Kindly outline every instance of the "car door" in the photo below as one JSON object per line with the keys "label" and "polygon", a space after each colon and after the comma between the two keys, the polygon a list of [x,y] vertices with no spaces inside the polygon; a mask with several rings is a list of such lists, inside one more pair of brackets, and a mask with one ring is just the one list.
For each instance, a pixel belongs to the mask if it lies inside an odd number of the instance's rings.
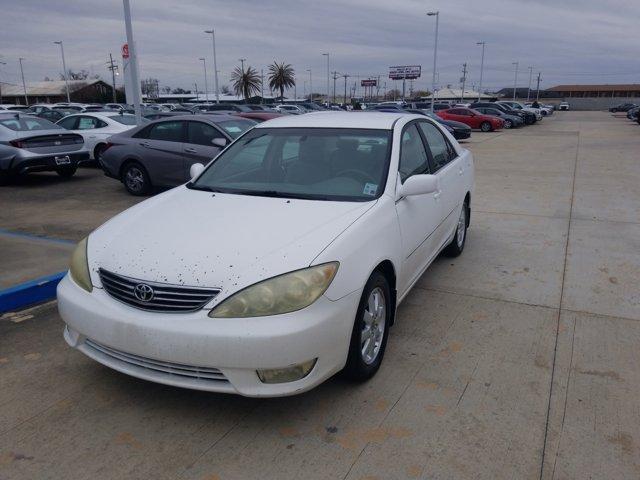
{"label": "car door", "polygon": [[99,129],[106,127],[107,123],[95,117],[87,115],[79,115],[75,129],[75,131],[82,135],[85,141],[85,147],[92,155],[96,145],[102,138]]}
{"label": "car door", "polygon": [[151,182],[156,185],[174,186],[184,182],[184,172],[183,145],[186,135],[186,121],[160,121],[149,126],[146,132],[146,138],[139,138],[140,154],[144,164],[151,178]]}
{"label": "car door", "polygon": [[[443,213],[439,192],[429,194],[408,196],[399,199],[396,203],[396,210],[400,227],[403,253],[403,265],[399,284],[405,289],[410,287],[434,257],[437,250],[437,241],[433,235],[442,219]],[[431,174],[428,154],[422,136],[418,129],[417,122],[413,122],[404,127],[401,137],[400,155],[398,173],[398,187],[413,175]]]}
{"label": "car door", "polygon": [[214,139],[221,139],[228,143],[229,141],[225,135],[213,125],[200,121],[187,121],[187,141],[183,144],[184,176],[185,181],[189,179],[189,172],[192,165],[196,163],[200,163],[206,165],[214,158],[215,158],[222,149],[222,147],[213,144]]}
{"label": "car door", "polygon": [[466,181],[465,172],[466,166],[453,147],[439,128],[430,122],[420,121],[418,125],[427,145],[430,161],[430,171],[438,177],[439,181],[441,197],[440,201],[443,212],[443,216],[438,229],[434,236],[437,251],[443,247],[451,235],[456,226],[466,191]]}

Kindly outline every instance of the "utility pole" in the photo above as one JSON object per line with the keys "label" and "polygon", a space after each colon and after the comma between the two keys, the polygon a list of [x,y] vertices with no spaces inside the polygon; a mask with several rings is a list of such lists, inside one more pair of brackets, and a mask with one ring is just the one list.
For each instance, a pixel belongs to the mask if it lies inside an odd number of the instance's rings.
{"label": "utility pole", "polygon": [[261,103],[264,103],[264,70],[262,67],[261,72]]}
{"label": "utility pole", "polygon": [[434,49],[433,60],[432,85],[432,90],[431,113],[435,112],[434,111],[435,96],[436,86],[436,80],[437,58],[438,37],[439,19],[439,11],[432,11],[427,13],[427,16],[436,16],[435,37]]}
{"label": "utility pole", "polygon": [[199,100],[198,88],[197,83],[194,83],[196,96],[196,100]]}
{"label": "utility pole", "polygon": [[326,96],[326,100],[327,104],[329,104],[330,90],[330,63],[329,65],[330,54],[328,53],[323,53],[322,55],[327,57],[327,73]]}
{"label": "utility pole", "polygon": [[462,75],[463,75],[461,80],[462,82],[461,101],[461,103],[464,103],[464,93],[466,82],[467,68],[467,64],[466,61],[463,65]]}
{"label": "utility pole", "polygon": [[537,78],[536,96],[536,101],[540,100],[539,99],[540,84],[541,78],[541,72],[539,72]]}
{"label": "utility pole", "polygon": [[333,103],[336,103],[336,80],[338,77],[339,76],[337,71],[334,71],[333,74]]}
{"label": "utility pole", "polygon": [[118,68],[117,64],[114,61],[112,57],[112,56],[111,52],[109,55],[110,59],[108,65],[108,69],[111,71],[112,75],[113,100],[114,104],[115,103],[117,102],[116,91],[116,71]]}
{"label": "utility pole", "polygon": [[27,106],[29,105],[27,92],[26,85],[24,77],[23,66],[22,61],[23,63],[24,58],[20,57],[19,60],[21,75],[24,93],[25,101],[25,105]]}
{"label": "utility pole", "polygon": [[204,75],[205,85],[205,100],[207,103],[209,99],[208,94],[208,84],[206,66],[206,59],[202,57],[198,59],[203,62]]}
{"label": "utility pole", "polygon": [[66,91],[67,100],[70,104],[70,96],[68,80],[68,71],[67,73],[65,58],[64,53],[63,42],[61,41],[54,41],[53,43],[59,45],[61,49],[63,68]]}
{"label": "utility pole", "polygon": [[220,103],[219,96],[218,77],[217,64],[216,51],[215,36],[215,32],[213,28],[210,30],[206,30],[205,33],[213,35],[212,36],[213,59],[214,65],[214,83],[215,89],[216,103]]}
{"label": "utility pole", "polygon": [[519,62],[512,62],[513,65],[515,65],[515,75],[514,79],[513,96],[513,101],[517,100],[516,99],[516,95],[517,83],[518,72]]}
{"label": "utility pole", "polygon": [[475,43],[478,45],[482,45],[481,65],[480,70],[480,78],[478,90],[478,103],[481,99],[482,91],[483,73],[483,69],[485,52],[485,48],[486,42],[484,41],[483,41]]}
{"label": "utility pole", "polygon": [[[0,106],[2,103],[2,83],[0,79]],[[6,65],[6,62],[0,61],[0,65]]]}
{"label": "utility pole", "polygon": [[305,70],[309,72],[310,91],[310,95],[309,97],[310,99],[310,103],[313,103],[313,96],[312,77],[312,70],[310,69]]}
{"label": "utility pole", "polygon": [[349,78],[349,77],[348,73],[343,75],[344,79],[344,102],[345,108],[346,110],[347,98],[347,78]]}
{"label": "utility pole", "polygon": [[531,66],[528,67],[530,75],[529,76],[529,81],[527,97],[527,102],[529,101],[530,97],[531,88],[532,78],[532,73],[533,67]]}
{"label": "utility pole", "polygon": [[139,75],[138,69],[137,50],[134,40],[132,26],[129,0],[123,0],[125,25],[128,46],[130,58],[129,63],[129,67],[131,70],[131,75],[130,77],[133,90],[133,96],[134,108],[136,119],[136,124],[139,125],[142,123],[141,107],[141,97]]}

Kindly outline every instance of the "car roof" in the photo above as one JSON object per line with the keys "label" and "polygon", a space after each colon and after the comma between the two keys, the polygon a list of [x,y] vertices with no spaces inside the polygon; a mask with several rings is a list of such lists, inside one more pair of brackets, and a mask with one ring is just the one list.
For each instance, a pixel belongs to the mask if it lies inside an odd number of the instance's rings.
{"label": "car roof", "polygon": [[349,112],[328,111],[324,112],[314,112],[301,115],[279,117],[271,120],[266,124],[261,124],[253,128],[348,128],[383,129],[387,130],[392,129],[395,122],[399,119],[408,116],[403,112],[399,112],[398,114],[385,112]]}
{"label": "car roof", "polygon": [[229,121],[246,120],[250,121],[250,119],[245,118],[232,115],[221,114],[217,115],[195,114],[186,114],[160,118],[152,122],[161,121],[192,120],[190,121],[198,120],[209,121],[215,123],[223,121]]}

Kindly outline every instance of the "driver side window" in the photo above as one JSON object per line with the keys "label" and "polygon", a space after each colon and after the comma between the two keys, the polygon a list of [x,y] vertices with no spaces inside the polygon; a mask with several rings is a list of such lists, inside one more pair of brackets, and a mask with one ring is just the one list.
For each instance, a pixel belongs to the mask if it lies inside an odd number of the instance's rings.
{"label": "driver side window", "polygon": [[414,123],[407,127],[402,134],[399,167],[399,172],[402,184],[412,175],[429,173],[428,158],[426,150],[416,124]]}

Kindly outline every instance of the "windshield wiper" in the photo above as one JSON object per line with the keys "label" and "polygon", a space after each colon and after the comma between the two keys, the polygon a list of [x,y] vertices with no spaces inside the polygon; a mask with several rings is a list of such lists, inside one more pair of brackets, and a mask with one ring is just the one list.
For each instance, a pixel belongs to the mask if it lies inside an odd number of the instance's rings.
{"label": "windshield wiper", "polygon": [[298,193],[285,192],[273,190],[252,190],[250,191],[236,190],[231,193],[237,194],[255,196],[260,196],[278,198],[291,198],[300,199],[323,200],[328,200],[328,197],[321,195],[317,195]]}
{"label": "windshield wiper", "polygon": [[197,185],[189,181],[186,185],[187,188],[195,190],[211,192],[221,192],[221,190],[215,189],[211,187],[204,185]]}

